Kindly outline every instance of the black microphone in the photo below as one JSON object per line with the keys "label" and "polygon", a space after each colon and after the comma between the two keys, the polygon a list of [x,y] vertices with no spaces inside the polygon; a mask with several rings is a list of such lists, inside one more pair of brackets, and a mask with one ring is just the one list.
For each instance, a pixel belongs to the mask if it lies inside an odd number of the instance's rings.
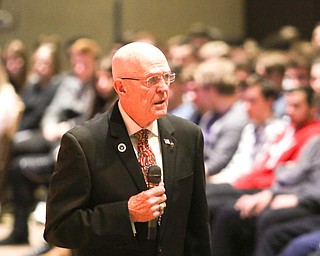
{"label": "black microphone", "polygon": [[[147,171],[146,176],[148,183],[148,189],[158,186],[161,180],[161,170],[159,166],[155,165],[151,166],[150,166]],[[155,240],[156,236],[157,223],[157,219],[153,219],[148,222],[148,232],[147,239],[150,240]]]}

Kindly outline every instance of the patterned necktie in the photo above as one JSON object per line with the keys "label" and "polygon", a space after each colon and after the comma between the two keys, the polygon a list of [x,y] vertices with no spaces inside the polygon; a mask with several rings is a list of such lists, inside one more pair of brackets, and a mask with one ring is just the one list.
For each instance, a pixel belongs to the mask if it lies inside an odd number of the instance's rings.
{"label": "patterned necktie", "polygon": [[137,138],[138,140],[138,144],[137,149],[138,147],[138,161],[140,164],[141,169],[145,179],[147,186],[149,185],[146,177],[147,171],[149,167],[156,164],[156,161],[155,156],[151,149],[151,148],[148,143],[148,137],[150,133],[150,131],[146,129],[141,129],[141,130],[137,132],[134,134]]}

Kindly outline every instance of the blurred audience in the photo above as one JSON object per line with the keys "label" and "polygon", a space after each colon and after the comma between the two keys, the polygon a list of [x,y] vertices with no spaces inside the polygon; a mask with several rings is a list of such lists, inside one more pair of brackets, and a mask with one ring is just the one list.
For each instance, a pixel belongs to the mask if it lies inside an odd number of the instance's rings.
{"label": "blurred audience", "polygon": [[[35,202],[34,192],[38,185],[44,183],[48,183],[50,178],[55,160],[58,143],[63,133],[69,129],[75,124],[86,120],[93,116],[96,99],[96,75],[97,61],[100,56],[101,51],[99,46],[93,39],[81,38],[74,42],[70,48],[70,58],[73,70],[72,74],[62,75],[57,74],[56,64],[53,53],[48,44],[41,45],[35,53],[34,58],[33,73],[30,77],[29,81],[30,85],[26,88],[26,100],[29,108],[27,113],[36,119],[32,127],[24,126],[34,130],[33,135],[36,134],[39,136],[32,136],[32,140],[20,137],[20,142],[25,143],[25,141],[35,141],[38,143],[31,143],[31,147],[25,147],[21,149],[30,150],[13,158],[8,170],[9,176],[9,181],[13,192],[14,216],[14,222],[13,229],[9,236],[0,242],[1,245],[14,244],[25,244],[29,242],[28,237],[28,218],[31,211],[33,210]],[[44,246],[36,250],[33,255],[39,255],[51,249],[50,245],[44,243]],[[28,129],[24,135],[30,136],[30,130]],[[25,120],[26,124],[28,120],[26,116]],[[32,148],[34,151],[30,152]]]}
{"label": "blurred audience", "polygon": [[28,217],[34,206],[35,200],[34,195],[34,191],[39,184],[35,174],[40,171],[45,167],[49,177],[50,173],[50,168],[53,168],[55,158],[46,158],[50,150],[50,144],[45,141],[40,130],[40,122],[47,107],[50,103],[61,81],[59,75],[58,62],[56,48],[54,44],[46,43],[40,45],[35,51],[32,57],[32,69],[26,85],[21,92],[21,96],[25,106],[25,110],[22,116],[17,132],[14,137],[11,155],[7,170],[8,176],[8,185],[12,193],[12,199],[14,222],[13,229],[7,238],[0,241],[0,245],[19,244],[25,244],[29,242],[28,237]]}
{"label": "blurred audience", "polygon": [[25,108],[22,101],[15,91],[13,87],[9,82],[6,71],[0,62],[0,102],[1,106],[0,111],[0,136],[1,138],[7,134],[14,134],[14,131],[11,129],[15,130],[19,124],[17,121],[21,112]]}
{"label": "blurred audience", "polygon": [[319,49],[320,51],[320,22],[318,22],[315,26],[312,33],[311,42],[317,53],[319,54],[320,53]]}
{"label": "blurred audience", "polygon": [[288,59],[287,55],[284,52],[271,50],[272,51],[265,51],[260,54],[257,59],[255,66],[255,72],[259,75],[263,77],[272,81],[275,85],[277,89],[278,94],[275,100],[274,105],[274,111],[276,115],[280,117],[284,115],[286,111],[285,106],[285,102],[283,96],[283,90],[282,85],[286,68],[287,67]]}
{"label": "blurred audience", "polygon": [[98,64],[98,66],[96,74],[96,80],[97,80],[95,85],[96,89],[96,96],[94,104],[94,107],[92,112],[90,118],[109,109],[118,98],[117,94],[114,89],[113,84],[112,72],[111,65],[112,56],[109,54],[102,57]]}
{"label": "blurred audience", "polygon": [[310,84],[314,91],[318,94],[320,94],[320,55],[318,59],[317,57],[313,62],[311,66],[310,77]]}
{"label": "blurred audience", "polygon": [[197,56],[196,55],[195,50],[193,47],[190,43],[174,43],[174,42],[168,46],[167,53],[169,65],[173,68],[183,68],[188,67],[192,65],[195,66],[198,62]]}
{"label": "blurred audience", "polygon": [[[302,151],[300,159],[294,164],[282,166],[276,170],[276,180],[271,188],[252,195],[243,195],[237,202],[235,207],[238,212],[240,217],[239,221],[254,222],[255,230],[251,234],[255,234],[256,246],[254,255],[261,256],[268,256],[277,255],[280,251],[289,241],[300,233],[311,227],[311,224],[307,225],[306,219],[313,218],[318,214],[320,196],[318,189],[320,183],[319,170],[320,143],[319,131],[305,146]],[[248,225],[249,229],[253,226]]]}
{"label": "blurred audience", "polygon": [[285,70],[284,77],[282,81],[282,89],[285,90],[295,89],[295,88],[303,86],[310,86],[310,65],[309,61],[305,57],[292,55],[293,56],[289,56],[287,65]]}
{"label": "blurred audience", "polygon": [[286,113],[289,118],[291,123],[278,138],[275,142],[275,147],[270,148],[270,151],[261,164],[254,166],[254,170],[247,174],[242,176],[234,182],[234,186],[239,189],[261,188],[265,188],[270,186],[274,180],[274,174],[273,170],[280,164],[289,161],[295,161],[298,159],[302,146],[318,131],[320,123],[316,118],[316,98],[313,90],[309,87],[301,87],[285,92],[286,108]]}
{"label": "blurred audience", "polygon": [[11,83],[18,94],[20,93],[24,86],[26,81],[28,69],[28,61],[27,50],[25,45],[23,41],[18,39],[14,39],[8,43],[5,47],[3,51],[2,58],[6,70],[8,75],[9,81]]}
{"label": "blurred audience", "polygon": [[287,123],[275,116],[273,112],[273,104],[277,95],[277,91],[274,85],[271,81],[255,76],[248,79],[248,84],[243,93],[243,100],[249,119],[249,123],[244,128],[241,134],[241,138],[237,149],[231,160],[225,168],[221,170],[221,172],[208,178],[208,183],[227,183],[232,184],[236,179],[249,172],[264,158],[266,153],[275,140],[284,130]]}
{"label": "blurred audience", "polygon": [[64,77],[62,82],[57,91],[42,120],[42,127],[44,136],[48,141],[57,142],[65,132],[78,123],[88,119],[92,114],[95,97],[96,72],[97,62],[101,54],[101,50],[99,45],[94,40],[86,38],[80,38],[71,45],[69,53],[72,68],[72,72]]}
{"label": "blurred audience", "polygon": [[301,34],[298,28],[294,26],[290,25],[286,25],[281,27],[276,31],[267,35],[266,36],[262,41],[261,44],[262,48],[267,49],[288,50],[289,50],[294,43],[300,40],[301,36]]}
{"label": "blurred audience", "polygon": [[221,30],[215,27],[209,27],[201,23],[195,23],[191,25],[186,33],[189,41],[194,48],[196,52],[206,43],[212,40],[222,40],[223,38],[223,34]]}
{"label": "blurred audience", "polygon": [[[263,164],[257,165],[256,170],[252,171],[248,174],[241,176],[234,184],[235,190],[230,189],[227,193],[224,189],[224,194],[228,193],[230,199],[233,196],[234,203],[239,198],[235,205],[235,210],[232,205],[216,204],[214,209],[210,208],[211,214],[215,214],[212,224],[212,238],[214,242],[213,248],[218,255],[234,255],[235,251],[239,255],[246,255],[237,251],[240,244],[245,249],[251,250],[253,241],[252,232],[257,226],[257,237],[261,234],[262,224],[255,226],[253,221],[248,220],[248,216],[257,216],[260,212],[263,206],[267,207],[273,198],[267,190],[254,195],[254,193],[271,187],[279,182],[284,188],[290,187],[290,183],[295,181],[295,177],[291,167],[299,164],[312,163],[311,161],[305,161],[303,155],[304,149],[312,139],[320,135],[320,122],[315,120],[314,117],[316,110],[314,93],[310,87],[300,87],[286,93],[287,109],[287,113],[291,118],[291,124],[277,144],[278,148],[273,148],[273,156],[268,156]],[[235,229],[231,230],[229,226],[226,230],[223,226],[226,222],[235,223]],[[257,198],[257,195],[267,195],[265,201],[261,198],[247,202],[246,198]],[[233,247],[227,250],[223,250],[230,242],[230,237],[233,237]],[[276,222],[277,214],[272,221],[266,222],[264,228]],[[292,171],[285,172],[286,167]],[[281,176],[283,179],[278,178],[282,174],[288,176]],[[217,198],[219,190],[216,189],[216,194]],[[298,173],[302,172],[300,167]],[[285,202],[290,203],[289,199]],[[241,239],[237,240],[238,235]],[[304,182],[304,179],[298,181]],[[256,254],[260,256],[265,254]],[[313,182],[313,178],[309,179]],[[245,194],[253,194],[253,196]]]}
{"label": "blurred audience", "polygon": [[297,220],[294,220],[287,223],[281,225],[281,229],[285,229],[286,233],[291,232],[289,233],[295,235],[290,237],[290,241],[281,252],[279,256],[320,256],[320,218],[319,214],[314,216],[308,217]]}
{"label": "blurred audience", "polygon": [[176,74],[176,78],[174,83],[170,84],[169,91],[169,97],[168,112],[172,114],[186,119],[192,121],[194,121],[195,116],[197,115],[197,111],[190,98],[188,91],[188,84],[191,82],[193,74],[193,68],[188,68],[176,67],[171,70]]}
{"label": "blurred audience", "polygon": [[18,127],[20,121],[21,115],[24,110],[24,105],[21,99],[15,91],[13,85],[9,83],[8,77],[6,72],[1,62],[0,63],[0,121],[0,193],[0,204],[3,200],[4,194],[5,185],[6,171],[7,163],[9,159],[9,155],[11,148],[13,137]]}
{"label": "blurred audience", "polygon": [[201,47],[198,54],[200,58],[201,61],[205,61],[210,59],[225,58],[230,58],[231,48],[226,42],[222,41],[209,41],[201,46]]}
{"label": "blurred audience", "polygon": [[204,62],[199,65],[194,74],[195,85],[194,90],[195,96],[194,101],[195,107],[203,113],[198,125],[202,128],[204,136],[204,158],[206,171],[208,176],[218,173],[228,164],[236,150],[240,139],[242,130],[248,121],[247,115],[243,104],[238,97],[237,90],[237,81],[234,76],[235,66],[230,60],[219,58],[221,59],[209,60]]}

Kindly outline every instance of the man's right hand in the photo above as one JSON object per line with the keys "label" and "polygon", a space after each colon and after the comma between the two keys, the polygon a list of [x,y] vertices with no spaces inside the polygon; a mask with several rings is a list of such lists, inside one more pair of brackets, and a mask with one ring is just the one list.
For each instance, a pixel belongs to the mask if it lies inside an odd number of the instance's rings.
{"label": "man's right hand", "polygon": [[165,189],[162,181],[158,186],[142,192],[129,198],[128,205],[129,212],[131,221],[136,222],[146,222],[156,218],[163,214],[163,210],[160,208],[166,206],[166,200]]}

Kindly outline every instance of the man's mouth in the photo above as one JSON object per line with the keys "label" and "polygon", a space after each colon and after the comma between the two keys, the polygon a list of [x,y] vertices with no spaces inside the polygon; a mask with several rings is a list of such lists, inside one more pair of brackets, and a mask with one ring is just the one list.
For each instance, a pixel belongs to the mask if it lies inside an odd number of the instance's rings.
{"label": "man's mouth", "polygon": [[154,103],[157,105],[160,105],[164,103],[165,101],[166,100],[162,100]]}

